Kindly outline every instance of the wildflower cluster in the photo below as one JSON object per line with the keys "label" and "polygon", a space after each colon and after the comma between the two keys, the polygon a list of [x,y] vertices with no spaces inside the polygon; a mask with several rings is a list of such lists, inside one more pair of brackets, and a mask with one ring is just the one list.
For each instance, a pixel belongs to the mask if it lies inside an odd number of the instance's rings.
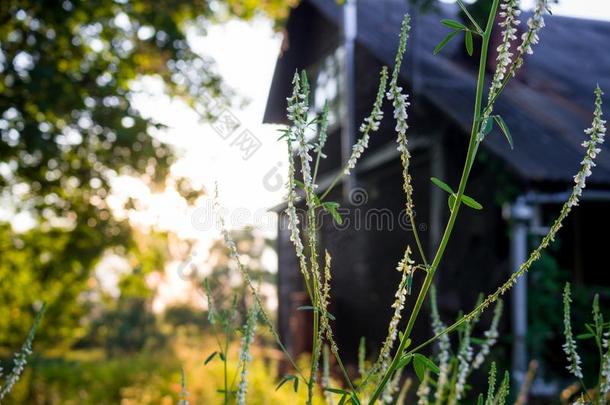
{"label": "wildflower cluster", "polygon": [[[502,312],[503,305],[501,301],[496,305],[489,329],[484,333],[485,339],[475,339],[472,335],[473,326],[479,321],[478,316],[467,323],[462,323],[460,329],[460,340],[457,354],[453,356],[449,336],[444,333],[447,329],[440,316],[438,309],[436,288],[432,286],[430,292],[430,300],[432,329],[436,335],[435,340],[438,348],[437,355],[438,369],[435,373],[437,379],[431,381],[434,392],[435,404],[457,404],[465,396],[468,385],[468,379],[474,370],[480,368],[497,339],[497,330]],[[475,357],[475,345],[481,346]]]}
{"label": "wildflower cluster", "polygon": [[607,397],[610,392],[610,323],[605,322],[599,306],[599,296],[595,295],[592,306],[593,322],[585,324],[586,333],[579,335],[578,338],[585,342],[589,340],[593,341],[597,347],[599,355],[599,369],[597,373],[598,378],[597,383],[594,389],[586,388],[583,381],[584,377],[581,358],[577,351],[577,348],[572,328],[571,317],[571,307],[572,301],[570,284],[566,283],[563,294],[564,312],[564,332],[565,342],[563,347],[568,365],[567,366],[568,371],[579,381],[580,389],[576,384],[573,391],[568,394],[570,396],[578,396],[574,403],[590,403],[596,405],[607,404]]}
{"label": "wildflower cluster", "polygon": [[534,14],[528,21],[528,30],[522,35],[521,42],[517,49],[517,54],[513,63],[512,42],[517,39],[516,34],[521,21],[517,19],[521,13],[518,0],[504,0],[500,6],[501,10],[499,14],[502,20],[499,24],[502,29],[502,42],[497,49],[498,53],[497,62],[489,91],[487,104],[479,120],[477,138],[477,142],[482,142],[486,134],[487,121],[491,119],[494,108],[495,102],[502,91],[508,83],[509,79],[515,76],[517,72],[523,65],[525,54],[533,54],[533,46],[539,42],[539,32],[544,26],[544,14],[548,9],[548,0],[537,0]]}
{"label": "wildflower cluster", "polygon": [[[493,118],[502,126],[506,124],[497,116],[492,116],[494,102],[539,40],[539,32],[544,25],[547,0],[537,0],[536,7],[515,56],[512,43],[516,40],[520,13],[517,0],[494,0],[485,32],[473,21],[482,40],[482,62],[479,71],[475,112],[465,165],[457,193],[447,185],[443,189],[450,190],[451,208],[450,216],[436,252],[429,265],[414,223],[413,190],[410,171],[410,155],[407,136],[409,98],[399,83],[399,76],[409,34],[410,22],[408,15],[403,21],[395,64],[389,84],[386,67],[381,71],[379,89],[371,112],[360,127],[361,137],[352,148],[351,156],[324,192],[319,195],[316,179],[319,164],[327,138],[327,104],[320,119],[308,120],[309,87],[305,73],[295,74],[287,112],[291,125],[285,132],[289,156],[287,210],[291,237],[310,301],[313,314],[312,354],[309,373],[306,378],[289,356],[292,365],[307,385],[308,405],[313,404],[314,388],[317,383],[320,359],[322,363],[322,384],[328,401],[333,402],[330,393],[342,395],[340,403],[360,403],[363,398],[373,405],[381,398],[387,403],[393,403],[405,397],[409,383],[404,384],[399,396],[395,399],[405,366],[411,361],[421,381],[417,392],[418,404],[428,404],[433,391],[436,404],[446,403],[455,404],[466,396],[470,374],[482,366],[498,339],[498,329],[502,308],[501,296],[526,272],[553,240],[573,206],[577,204],[606,133],[601,108],[601,89],[596,90],[595,115],[591,129],[585,131],[590,138],[585,144],[586,152],[571,195],[547,234],[525,262],[492,294],[477,304],[475,309],[448,327],[441,321],[433,286],[431,290],[433,338],[414,348],[410,348],[412,332],[452,233],[461,203],[471,198],[464,195],[473,163],[483,136],[482,127]],[[323,271],[319,264],[316,209],[331,210],[337,203],[326,202],[325,198],[342,178],[352,172],[368,146],[371,134],[380,128],[384,95],[392,104],[397,136],[396,140],[402,166],[403,188],[406,195],[407,211],[422,264],[416,265],[408,246],[398,266],[401,276],[394,298],[387,336],[372,367],[366,369],[364,345],[359,356],[359,369],[362,379],[355,387],[343,364],[332,331],[328,309],[330,301],[331,255],[326,251]],[[486,77],[484,57],[487,53],[498,7],[500,7],[502,42],[498,48],[497,63],[486,107],[483,100]],[[481,394],[479,403],[504,405],[509,391],[509,379],[507,373],[496,392],[496,370],[493,364],[486,398]],[[416,268],[424,270],[425,276],[404,331],[398,329]],[[609,331],[597,333],[599,344],[606,354],[600,372],[600,392],[608,390],[610,373]],[[247,324],[239,363],[244,365],[237,397],[239,404],[245,400],[247,351],[252,339]],[[472,337],[472,331],[484,309],[497,302],[491,323],[482,340]],[[329,363],[330,352],[343,372],[345,389],[330,388]],[[420,352],[423,347],[436,340],[439,346],[438,367]],[[307,213],[301,232],[295,206],[299,203],[299,187],[303,192]],[[262,320],[270,323],[247,273],[243,278],[251,291]],[[320,124],[317,143],[307,141],[305,132],[313,123]],[[227,245],[240,270],[244,273],[234,244],[224,231]],[[573,339],[565,348],[582,374]],[[457,352],[453,354],[448,333],[460,331]],[[472,44],[473,30],[457,22],[457,27],[467,32],[466,42]],[[297,180],[295,157],[299,159],[301,179]],[[595,325],[605,325],[600,315],[595,315]],[[271,327],[280,347],[285,351],[275,330]],[[298,378],[293,376],[297,390]],[[301,233],[307,242],[306,250]],[[314,164],[313,153],[318,154]],[[393,348],[398,339],[398,349]]]}

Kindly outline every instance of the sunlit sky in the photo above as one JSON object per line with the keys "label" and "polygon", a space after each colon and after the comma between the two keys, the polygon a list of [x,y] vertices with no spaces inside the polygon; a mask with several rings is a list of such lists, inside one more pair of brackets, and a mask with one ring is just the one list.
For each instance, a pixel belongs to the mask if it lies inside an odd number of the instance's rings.
{"label": "sunlit sky", "polygon": [[[283,182],[286,169],[285,145],[277,140],[277,127],[261,123],[273,72],[282,37],[274,31],[270,22],[260,17],[250,22],[234,21],[210,27],[206,37],[191,35],[189,39],[197,51],[214,59],[218,70],[228,86],[250,102],[244,107],[229,108],[231,112],[241,123],[238,133],[247,129],[261,141],[262,146],[250,159],[244,160],[239,150],[228,140],[222,139],[210,125],[199,122],[199,117],[185,105],[177,101],[172,101],[163,96],[158,82],[149,80],[142,82],[148,93],[136,97],[136,105],[146,115],[153,116],[169,127],[167,135],[178,150],[181,157],[174,169],[175,174],[189,178],[211,191],[218,181],[221,201],[227,209],[229,226],[235,228],[254,223],[268,235],[273,237],[275,229],[274,216],[267,213],[267,209],[281,202],[284,192],[280,186]],[[211,212],[210,200],[202,199],[195,211],[186,207],[174,191],[152,196],[143,184],[123,178],[115,183],[117,194],[131,194],[142,197],[147,202],[148,208],[132,216],[133,221],[146,225],[156,225],[175,232],[182,236],[199,240],[198,252],[204,252],[211,241],[219,235],[218,230],[203,225],[202,214]],[[610,0],[565,0],[553,7],[553,14],[610,20]],[[180,262],[176,261],[166,269],[166,279],[159,287],[158,305],[189,295],[189,283],[175,277]],[[535,0],[526,0],[522,2],[525,9],[533,4]],[[274,258],[269,258],[268,266],[273,267]]]}

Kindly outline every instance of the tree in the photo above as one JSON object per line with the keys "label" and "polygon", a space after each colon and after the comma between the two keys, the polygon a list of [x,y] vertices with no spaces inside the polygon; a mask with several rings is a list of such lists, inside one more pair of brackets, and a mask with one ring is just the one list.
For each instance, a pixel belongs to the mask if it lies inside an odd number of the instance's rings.
{"label": "tree", "polygon": [[0,188],[3,201],[1,214],[11,217],[24,214],[36,224],[25,233],[18,233],[6,222],[0,224],[0,325],[0,345],[13,344],[24,336],[32,320],[35,302],[47,300],[49,305],[41,332],[55,342],[78,333],[77,325],[83,310],[78,303],[79,296],[85,288],[92,269],[106,250],[117,246],[124,252],[134,249],[130,224],[126,219],[116,218],[108,204],[111,180],[118,175],[138,176],[152,187],[162,188],[175,155],[171,148],[154,136],[162,125],[141,116],[131,103],[133,81],[144,75],[154,75],[162,79],[168,94],[181,97],[196,109],[204,92],[223,99],[229,96],[209,59],[192,51],[184,33],[188,26],[204,28],[205,24],[232,15],[247,18],[262,10],[277,18],[285,17],[289,0],[238,1],[184,0],[66,0],[62,1],[6,0],[0,4]]}

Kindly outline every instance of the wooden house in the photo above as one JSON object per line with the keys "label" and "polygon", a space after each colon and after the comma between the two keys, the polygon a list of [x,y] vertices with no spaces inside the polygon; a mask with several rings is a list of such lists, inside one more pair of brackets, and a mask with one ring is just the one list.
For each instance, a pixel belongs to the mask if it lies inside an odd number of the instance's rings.
{"label": "wooden house", "polygon": [[[312,108],[319,111],[326,99],[331,105],[331,131],[319,178],[322,192],[344,163],[358,135],[357,126],[369,113],[377,88],[379,71],[383,65],[393,67],[401,21],[406,11],[412,15],[412,30],[400,79],[410,96],[409,139],[417,225],[429,256],[435,252],[449,216],[446,193],[429,182],[433,175],[456,188],[461,174],[470,131],[475,94],[477,57],[467,57],[462,40],[455,40],[437,57],[431,52],[449,31],[438,22],[445,17],[457,18],[457,7],[444,4],[431,14],[421,14],[405,0],[356,0],[342,6],[333,0],[305,0],[292,11],[286,25],[283,48],[277,62],[264,119],[267,123],[285,123],[286,100],[291,90],[291,77],[297,69],[306,69],[312,85]],[[610,90],[610,23],[549,16],[538,47],[497,103],[496,110],[511,128],[514,150],[497,129],[484,140],[466,192],[485,207],[481,212],[463,207],[436,280],[442,313],[448,323],[461,310],[471,310],[480,292],[490,293],[524,260],[567,196],[583,156],[583,130],[591,125],[593,105],[593,91],[597,83]],[[350,225],[339,227],[328,216],[319,232],[320,244],[333,255],[333,286],[331,310],[335,317],[335,333],[343,354],[353,365],[360,338],[365,336],[369,350],[378,347],[385,335],[400,274],[395,269],[408,243],[414,247],[413,238],[400,214],[405,205],[391,106],[386,101],[384,124],[374,135],[352,179],[333,191],[329,199],[340,202]],[[610,148],[604,147],[580,207],[573,212],[560,236],[560,247],[552,253],[574,282],[610,285],[604,251],[610,241],[601,234],[610,226]],[[289,349],[296,353],[308,350],[310,325],[297,307],[307,304],[283,208],[279,206],[278,253],[279,330]],[[528,362],[528,302],[539,286],[531,276],[511,292],[505,315],[506,335],[511,336],[512,365],[515,376],[523,372]],[[413,334],[417,341],[431,335],[429,317],[424,309]],[[492,54],[488,63],[490,70],[495,64]],[[416,278],[414,290],[422,279]]]}

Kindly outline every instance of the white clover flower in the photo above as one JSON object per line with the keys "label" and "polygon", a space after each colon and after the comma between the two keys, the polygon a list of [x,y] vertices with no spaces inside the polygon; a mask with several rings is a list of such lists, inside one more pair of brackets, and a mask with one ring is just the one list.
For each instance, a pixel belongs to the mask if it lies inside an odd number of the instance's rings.
{"label": "white clover flower", "polygon": [[398,391],[400,381],[402,376],[402,372],[396,372],[393,377],[388,383],[385,388],[382,395],[383,402],[386,404],[391,404],[395,403],[394,401],[394,397]]}
{"label": "white clover flower", "polygon": [[397,270],[402,272],[402,277],[395,295],[395,300],[391,307],[394,311],[388,327],[388,333],[382,347],[378,360],[374,366],[371,374],[381,371],[382,373],[386,371],[389,365],[391,353],[394,344],[398,335],[398,326],[402,316],[402,311],[404,307],[408,290],[408,283],[414,271],[413,262],[411,258],[411,248],[407,247],[405,254],[397,266]]}
{"label": "white clover flower", "polygon": [[352,147],[352,153],[345,168],[344,173],[345,175],[349,175],[351,171],[355,168],[357,161],[360,158],[364,151],[368,146],[369,137],[368,133],[364,133],[360,140]]}
{"label": "white clover flower", "polygon": [[382,105],[387,81],[387,69],[385,66],[380,73],[380,82],[376,98],[370,115],[365,118],[359,129],[362,134],[361,138],[357,142],[352,148],[352,153],[344,169],[344,174],[348,176],[355,167],[357,162],[362,155],[364,151],[368,146],[370,136],[370,132],[379,131],[380,123],[383,117]]}
{"label": "white clover flower", "polygon": [[292,127],[289,133],[289,142],[294,140],[297,144],[297,154],[301,161],[301,172],[303,176],[303,182],[308,204],[313,204],[311,196],[314,188],[311,167],[312,157],[309,152],[316,147],[305,140],[305,131],[308,125],[307,120],[309,90],[304,73],[302,80],[297,71],[292,79],[293,91],[291,96],[287,99],[288,105],[287,110],[289,119],[292,123]]}
{"label": "white clover flower", "polygon": [[501,18],[499,25],[502,29],[502,43],[497,47],[498,54],[497,59],[497,63],[489,94],[490,101],[502,87],[502,83],[506,75],[508,68],[512,62],[513,53],[511,52],[512,42],[517,39],[516,33],[520,22],[518,18],[521,12],[518,0],[505,0],[500,6],[501,10],[499,14]]}
{"label": "white clover flower", "polygon": [[[287,197],[287,207],[285,211],[288,218],[288,225],[290,232],[290,239],[295,248],[296,255],[299,261],[299,268],[306,281],[310,278],[307,269],[307,262],[304,253],[304,248],[299,229],[299,220],[296,209],[296,200],[297,202],[295,175],[295,164],[291,146],[294,136],[298,135],[299,131],[294,128],[290,129],[289,136],[287,140],[288,150],[288,175],[287,188],[288,192]],[[292,96],[288,100],[289,119],[294,123],[302,121],[302,117],[306,110],[306,106],[297,100],[303,99],[300,95],[300,81],[297,73],[293,80],[294,87]]]}
{"label": "white clover flower", "polygon": [[416,393],[418,397],[417,405],[429,405],[429,397],[431,389],[430,388],[430,379],[428,370],[426,370],[423,379],[420,384]]}
{"label": "white clover flower", "polygon": [[244,335],[241,342],[239,362],[242,366],[240,376],[240,380],[236,396],[238,405],[246,405],[247,381],[247,365],[252,361],[251,350],[251,345],[254,339],[256,328],[256,323],[258,315],[258,310],[256,304],[249,312],[244,331]]}
{"label": "white clover flower", "polygon": [[[539,32],[544,26],[544,14],[548,8],[548,0],[537,0],[534,12],[527,22],[528,29],[522,36],[522,41],[517,50],[517,55],[513,63],[512,43],[516,38],[517,28],[520,23],[518,16],[522,13],[519,9],[519,1],[515,0],[505,0],[501,7],[500,17],[503,18],[499,24],[503,29],[502,34],[502,42],[497,49],[498,53],[496,69],[493,77],[488,96],[488,103],[481,117],[481,123],[485,123],[491,117],[495,101],[500,92],[507,83],[507,75],[514,76],[523,64],[525,54],[533,54],[533,46],[539,42]],[[485,136],[483,132],[484,125],[481,125],[480,131],[477,135],[477,141],[482,142]]]}
{"label": "white clover flower", "polygon": [[408,101],[408,95],[402,93],[403,89],[395,83],[392,83],[390,90],[387,94],[387,99],[393,102],[394,111],[393,115],[396,121],[396,125],[395,129],[398,135],[397,139],[398,149],[401,153],[408,153],[407,146],[406,132],[408,128],[407,120],[408,120],[407,108],[411,105]]}
{"label": "white clover flower", "polygon": [[[443,402],[445,390],[448,380],[450,367],[450,340],[448,334],[442,334],[438,340],[438,351],[439,372],[437,380],[437,385],[435,395],[436,403],[439,404]],[[432,326],[433,332],[436,336],[445,330],[446,326],[442,321],[438,310],[436,289],[433,284],[430,292],[431,310]]]}
{"label": "white clover flower", "polygon": [[607,396],[610,391],[610,332],[605,332],[603,336],[602,346],[605,350],[605,353],[602,358],[601,371],[600,392],[603,397]]}
{"label": "white clover flower", "polygon": [[401,158],[403,182],[403,189],[406,195],[406,208],[407,214],[411,219],[413,215],[413,188],[411,182],[411,177],[409,173],[409,168],[411,156],[408,147],[408,141],[406,136],[406,132],[408,128],[407,120],[408,116],[406,108],[410,105],[407,94],[402,94],[402,88],[398,86],[393,81],[387,94],[387,98],[393,102],[394,110],[394,117],[396,121],[397,143],[397,150],[400,152]]}
{"label": "white clover flower", "polygon": [[606,130],[606,121],[602,119],[603,115],[602,108],[602,103],[601,96],[604,94],[598,86],[595,92],[596,96],[594,118],[591,128],[584,131],[590,138],[581,145],[586,149],[586,153],[581,163],[581,169],[574,177],[575,184],[572,195],[568,203],[569,207],[577,206],[579,199],[582,195],[583,190],[586,186],[586,180],[592,173],[592,168],[596,166],[594,160],[601,151],[599,147],[604,141]]}
{"label": "white clover flower", "polygon": [[577,378],[582,379],[583,375],[581,367],[581,360],[577,350],[576,343],[573,336],[571,324],[571,318],[570,313],[572,298],[571,300],[570,285],[566,284],[563,295],[564,309],[564,333],[566,340],[562,347],[567,357],[568,363],[569,363],[567,367],[568,371]]}
{"label": "white clover flower", "polygon": [[533,15],[527,21],[528,29],[525,33],[522,34],[522,42],[518,49],[520,56],[516,62],[518,68],[523,64],[523,54],[533,54],[533,46],[539,43],[539,31],[545,27],[544,15],[548,8],[548,0],[537,0]]}
{"label": "white clover flower", "polygon": [[472,368],[476,370],[483,364],[487,356],[489,355],[491,348],[496,343],[499,336],[498,329],[499,322],[501,317],[503,306],[503,301],[499,300],[496,305],[493,318],[489,329],[484,332],[485,340],[482,344],[480,350],[475,357]]}
{"label": "white clover flower", "polygon": [[462,399],[466,385],[466,381],[470,371],[470,366],[473,356],[473,350],[471,344],[471,325],[467,323],[460,349],[458,353],[458,362],[457,381],[455,387],[455,394],[454,401]]}

